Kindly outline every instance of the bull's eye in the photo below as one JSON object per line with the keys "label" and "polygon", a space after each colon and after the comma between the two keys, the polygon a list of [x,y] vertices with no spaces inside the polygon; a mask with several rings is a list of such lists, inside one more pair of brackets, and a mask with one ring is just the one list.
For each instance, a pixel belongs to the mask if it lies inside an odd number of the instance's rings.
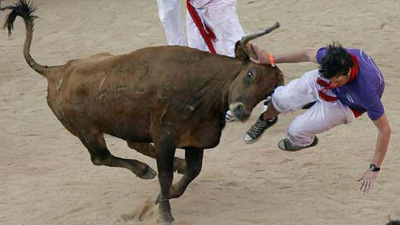
{"label": "bull's eye", "polygon": [[248,78],[252,79],[254,75],[252,71],[248,71],[247,76]]}

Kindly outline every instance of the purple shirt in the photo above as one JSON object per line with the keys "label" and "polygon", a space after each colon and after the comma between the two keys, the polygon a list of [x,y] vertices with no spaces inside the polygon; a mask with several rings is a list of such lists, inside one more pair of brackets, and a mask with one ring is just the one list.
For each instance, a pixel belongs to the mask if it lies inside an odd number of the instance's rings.
{"label": "purple shirt", "polygon": [[[359,65],[359,71],[355,79],[351,82],[345,84],[344,86],[335,88],[332,90],[337,96],[342,103],[361,113],[367,112],[370,119],[374,121],[380,118],[384,112],[384,108],[380,99],[383,93],[385,85],[383,76],[372,58],[363,51],[359,49],[345,49],[346,51],[357,58]],[[327,47],[319,49],[316,56],[317,62],[321,63],[324,56],[326,55]]]}

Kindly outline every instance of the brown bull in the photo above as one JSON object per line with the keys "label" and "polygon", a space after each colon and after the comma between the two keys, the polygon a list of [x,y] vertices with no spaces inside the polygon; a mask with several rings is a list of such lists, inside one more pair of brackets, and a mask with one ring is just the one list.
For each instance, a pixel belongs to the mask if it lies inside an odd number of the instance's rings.
{"label": "brown bull", "polygon": [[[260,32],[243,38],[241,43],[237,43],[236,58],[232,58],[213,54],[186,47],[174,46],[153,47],[141,49],[128,54],[115,56],[108,53],[102,53],[87,58],[69,61],[67,64],[58,66],[44,66],[35,62],[30,54],[30,45],[32,40],[34,15],[35,8],[24,0],[20,0],[15,6],[0,8],[12,10],[5,23],[10,35],[16,16],[22,16],[26,26],[26,36],[24,48],[24,55],[29,66],[48,79],[48,92],[47,101],[50,108],[66,129],[79,138],[89,151],[93,164],[127,168],[141,178],[150,179],[156,177],[156,172],[146,164],[136,160],[119,158],[112,155],[107,147],[103,136],[104,132],[127,141],[130,147],[157,160],[158,174],[161,191],[157,200],[160,204],[161,220],[170,223],[173,219],[170,207],[169,199],[181,196],[189,184],[201,171],[203,150],[217,146],[220,140],[221,132],[225,124],[225,113],[229,108],[239,120],[244,121],[249,117],[252,110],[262,99],[271,94],[275,87],[283,83],[282,74],[278,68],[253,64],[249,59],[249,54],[253,54],[247,44],[249,40],[256,38],[277,28],[279,24]],[[184,172],[183,176],[176,184],[172,185],[174,165],[178,171]],[[186,164],[178,158],[174,158],[176,148],[184,148]]]}

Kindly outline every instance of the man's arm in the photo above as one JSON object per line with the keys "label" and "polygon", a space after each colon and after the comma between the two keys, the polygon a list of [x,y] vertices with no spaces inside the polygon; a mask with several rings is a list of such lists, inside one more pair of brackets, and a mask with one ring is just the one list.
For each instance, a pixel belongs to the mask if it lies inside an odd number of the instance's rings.
{"label": "man's arm", "polygon": [[[283,54],[279,55],[275,55],[273,56],[275,61],[275,63],[287,63],[308,62],[313,62],[317,63],[316,56],[316,54],[318,50],[313,49],[309,49],[307,50],[302,50],[290,53]],[[255,44],[251,44],[252,47],[258,58],[259,59],[251,59],[254,63],[261,64],[271,64],[269,57],[269,55],[266,51],[261,49],[257,46]]]}
{"label": "man's arm", "polygon": [[[371,161],[371,164],[375,164],[376,166],[380,168],[385,157],[388,147],[388,145],[391,133],[391,130],[385,112],[380,118],[374,121],[375,126],[377,127],[379,132],[378,134],[375,151],[373,157]],[[372,182],[377,178],[378,174],[378,172],[371,171],[369,168],[364,174],[362,178],[358,181],[362,180],[362,184],[360,188],[360,192],[366,193],[372,190]]]}
{"label": "man's arm", "polygon": [[306,49],[308,50],[303,50],[291,53],[283,54],[274,56],[275,62],[276,63],[287,63],[306,62],[312,62],[317,63],[316,56],[317,50],[313,49]]}
{"label": "man's arm", "polygon": [[387,150],[390,137],[391,133],[391,130],[385,112],[380,118],[374,121],[375,126],[377,127],[379,132],[378,135],[377,139],[375,152],[372,161],[370,162],[374,164],[378,167],[381,167],[381,165],[385,157]]}

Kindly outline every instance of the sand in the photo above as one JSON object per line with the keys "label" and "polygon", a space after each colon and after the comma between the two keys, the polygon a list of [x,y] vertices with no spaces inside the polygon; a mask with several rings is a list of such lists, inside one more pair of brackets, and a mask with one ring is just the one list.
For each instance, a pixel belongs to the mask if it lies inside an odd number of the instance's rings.
{"label": "sand", "polygon": [[[391,220],[400,219],[399,126],[400,94],[398,90],[400,69],[399,59],[400,51],[400,1],[394,0],[335,0],[279,0],[241,0],[238,4],[238,13],[245,32],[255,31],[279,21],[283,27],[255,42],[275,54],[307,48],[317,48],[339,40],[344,46],[364,49],[375,59],[386,79],[386,90],[382,99],[393,131],[388,153],[372,192],[363,196],[358,190],[360,185],[357,181],[367,169],[374,151],[377,130],[365,114],[351,125],[344,125],[319,135],[320,142],[317,147],[294,153],[279,151],[276,143],[284,137],[286,128],[296,113],[282,115],[278,124],[266,132],[261,141],[247,146],[242,140],[242,136],[258,117],[262,106],[256,107],[250,119],[244,123],[236,122],[227,124],[218,147],[206,151],[202,172],[180,199],[171,201],[175,224],[273,224],[336,224],[385,224]],[[77,138],[66,131],[46,104],[46,80],[31,70],[23,59],[22,50],[25,33],[23,22],[17,19],[13,36],[9,37],[4,29],[0,34],[0,224],[38,225],[47,224],[155,224],[158,213],[152,202],[159,192],[158,180],[141,180],[126,169],[93,166],[87,151]],[[71,59],[85,57],[102,51],[120,55],[147,46],[166,45],[164,32],[159,20],[155,1],[123,0],[114,1],[96,0],[35,0],[38,10],[31,54],[37,62],[47,65],[62,64]],[[117,156],[139,159],[156,168],[155,161],[129,149],[123,140],[107,136],[108,147]],[[279,64],[288,82],[317,66],[313,63]],[[0,15],[2,23],[6,13],[2,11]],[[9,5],[12,1],[6,0],[3,5]],[[182,156],[184,151],[178,150],[177,154]]]}

